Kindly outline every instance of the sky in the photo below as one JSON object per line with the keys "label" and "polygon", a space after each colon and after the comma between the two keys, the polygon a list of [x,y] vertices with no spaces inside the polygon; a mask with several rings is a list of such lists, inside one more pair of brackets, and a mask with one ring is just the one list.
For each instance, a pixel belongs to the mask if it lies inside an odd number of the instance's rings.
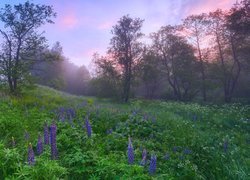
{"label": "sky", "polygon": [[[152,32],[156,32],[162,26],[170,24],[172,25],[181,23],[181,20],[189,15],[212,11],[218,8],[225,9],[229,9],[237,0],[32,0],[30,1],[36,4],[41,4],[52,5],[54,10],[57,14],[57,16],[54,20],[55,24],[47,24],[40,28],[45,31],[45,35],[51,47],[56,41],[59,41],[63,48],[64,56],[68,58],[70,61],[79,66],[84,65],[87,67],[90,65],[93,53],[105,54],[112,36],[111,32],[112,28],[121,17],[128,14],[133,18],[140,18],[144,20],[142,31],[147,37]],[[4,4],[17,4],[25,2],[25,0],[0,0],[0,7],[4,7]]]}

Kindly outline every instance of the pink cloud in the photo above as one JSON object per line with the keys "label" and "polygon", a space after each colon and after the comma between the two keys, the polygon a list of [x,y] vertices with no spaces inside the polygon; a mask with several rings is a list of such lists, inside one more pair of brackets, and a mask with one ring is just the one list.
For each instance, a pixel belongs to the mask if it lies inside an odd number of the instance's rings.
{"label": "pink cloud", "polygon": [[192,5],[190,9],[188,11],[188,15],[192,14],[196,14],[207,13],[211,11],[213,11],[217,9],[229,9],[235,2],[235,0],[205,0],[200,3],[196,5]]}
{"label": "pink cloud", "polygon": [[75,27],[78,21],[74,16],[67,16],[62,19],[62,24],[64,27],[71,28]]}
{"label": "pink cloud", "polygon": [[60,25],[65,28],[69,28],[70,29],[76,27],[79,21],[75,15],[73,14],[66,14],[66,15],[62,17],[60,21]]}
{"label": "pink cloud", "polygon": [[79,17],[78,14],[77,16],[73,10],[68,12],[66,11],[63,15],[59,16],[58,17],[58,22],[59,28],[68,29],[74,29],[84,25],[86,27],[90,27],[93,22],[94,21],[90,18],[86,16],[83,16]]}

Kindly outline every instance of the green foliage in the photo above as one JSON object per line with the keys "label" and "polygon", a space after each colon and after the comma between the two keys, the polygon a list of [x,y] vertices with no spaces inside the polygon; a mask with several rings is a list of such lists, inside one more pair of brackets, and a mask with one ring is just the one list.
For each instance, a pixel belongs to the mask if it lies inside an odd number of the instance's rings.
{"label": "green foliage", "polygon": [[42,180],[51,179],[57,179],[67,177],[65,176],[67,173],[66,168],[62,167],[55,161],[51,161],[50,159],[46,158],[47,159],[40,158],[38,160],[37,158],[36,165],[34,166],[24,165],[20,167],[20,169],[14,174],[16,175],[12,176],[18,179],[28,179],[26,178]]}
{"label": "green foliage", "polygon": [[65,88],[65,83],[62,77],[57,78],[53,79],[49,82],[50,87],[57,89],[63,89],[64,86]]}
{"label": "green foliage", "polygon": [[41,52],[43,52],[46,46],[45,39],[38,30],[41,26],[47,23],[53,23],[52,19],[57,15],[53,11],[52,6],[36,4],[26,1],[26,2],[15,5],[6,4],[0,11],[0,20],[3,25],[0,30],[0,34],[2,37],[1,45],[0,64],[0,71],[1,81],[5,81],[8,84],[10,92],[15,93],[20,91],[20,86],[24,84],[29,85],[32,81],[30,70],[34,64],[34,60],[38,61],[37,55],[41,56]]}
{"label": "green foliage", "polygon": [[119,97],[119,88],[120,90],[119,84],[118,84],[116,79],[110,79],[110,77],[108,77],[102,76],[104,77],[93,78],[90,82],[90,91],[89,93],[98,97],[105,98],[114,98],[118,99]]}
{"label": "green foliage", "polygon": [[[47,88],[39,85],[37,89],[27,92],[22,98],[10,97],[3,100],[0,105],[0,177],[7,179],[134,179],[247,179],[249,172],[249,130],[250,107],[239,104],[223,105],[210,105],[204,106],[197,104],[190,104],[171,102],[134,100],[130,104],[114,104],[107,101],[100,101],[94,98],[76,97]],[[36,156],[36,145],[38,133],[43,131],[43,125],[46,120],[49,124],[56,119],[57,129],[57,136],[58,160],[50,160],[50,146],[46,144],[44,154]],[[35,165],[30,167],[27,163],[27,142],[24,138],[25,129],[30,135],[29,141],[33,144],[35,155]],[[57,112],[60,107],[74,108],[76,114],[71,121],[69,117],[62,120]],[[128,136],[131,136],[135,157],[134,165],[129,165],[127,159]],[[150,156],[153,152],[157,157],[157,168],[154,176],[148,173]],[[85,118],[88,114],[93,133],[91,137],[87,136],[85,125]],[[148,150],[146,166],[140,165],[143,149]],[[15,139],[16,144],[13,148],[11,141],[12,135]]]}
{"label": "green foliage", "polygon": [[6,177],[10,174],[11,174],[15,173],[18,169],[20,161],[21,161],[21,157],[16,148],[12,149],[6,148],[4,148],[4,144],[2,143],[0,143],[0,177]]}

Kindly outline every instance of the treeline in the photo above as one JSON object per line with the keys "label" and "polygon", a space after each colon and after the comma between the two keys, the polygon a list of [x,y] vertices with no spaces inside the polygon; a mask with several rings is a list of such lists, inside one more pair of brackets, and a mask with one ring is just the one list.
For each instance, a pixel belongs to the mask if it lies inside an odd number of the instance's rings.
{"label": "treeline", "polygon": [[[80,95],[89,95],[119,99],[126,102],[132,97],[185,101],[209,101],[213,102],[220,101],[228,102],[235,101],[250,101],[250,0],[244,0],[234,5],[229,11],[217,10],[213,12],[188,16],[178,25],[168,25],[161,27],[158,31],[146,36],[141,32],[144,20],[137,18],[132,18],[128,15],[122,17],[112,29],[112,37],[106,55],[93,54],[93,61],[95,68],[94,76],[91,77],[89,72],[85,66],[77,67],[64,57],[61,45],[57,42],[51,49],[47,46],[45,37],[37,31],[40,26],[46,23],[53,23],[52,19],[56,16],[51,6],[38,5],[28,2],[14,6],[6,5],[0,12],[0,20],[5,24],[4,29],[0,29],[3,40],[0,52],[0,78],[2,87],[7,85],[11,93],[17,93],[23,85],[35,83],[47,85],[57,89]],[[145,38],[151,43],[146,44],[142,43]]]}
{"label": "treeline", "polygon": [[246,0],[236,4],[228,11],[217,10],[206,14],[194,15],[189,16],[182,21],[182,24],[173,26],[169,25],[161,27],[157,32],[150,34],[151,44],[147,45],[143,44],[141,40],[144,36],[141,31],[143,20],[136,18],[134,19],[128,16],[123,16],[113,28],[111,32],[113,36],[110,42],[110,47],[106,55],[102,56],[95,54],[93,60],[96,66],[96,76],[91,80],[92,94],[104,97],[114,97],[119,98],[126,102],[131,97],[158,98],[185,101],[197,100],[208,101],[220,101],[231,102],[233,98],[249,100],[250,90],[250,14],[250,2]]}
{"label": "treeline", "polygon": [[70,60],[66,58],[63,54],[63,49],[59,42],[56,42],[52,48],[47,50],[44,54],[46,59],[49,57],[53,57],[53,61],[39,61],[33,65],[32,72],[32,76],[35,82],[39,84],[45,85],[63,91],[78,95],[88,95],[88,84],[91,78],[88,70],[84,65],[79,67],[70,62]]}

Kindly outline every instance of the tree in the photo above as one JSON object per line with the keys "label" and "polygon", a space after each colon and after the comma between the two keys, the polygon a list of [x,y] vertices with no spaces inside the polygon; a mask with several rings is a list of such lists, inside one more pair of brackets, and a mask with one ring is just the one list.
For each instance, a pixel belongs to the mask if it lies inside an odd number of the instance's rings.
{"label": "tree", "polygon": [[244,0],[239,3],[237,3],[231,8],[229,13],[226,17],[227,24],[227,28],[230,30],[233,35],[234,43],[237,48],[236,47],[237,53],[237,58],[239,59],[241,66],[241,70],[240,74],[239,79],[237,82],[237,89],[235,89],[234,97],[235,96],[242,98],[240,97],[248,97],[247,94],[250,94],[250,87],[249,89],[250,80],[249,76],[250,72],[250,22],[250,1],[248,0]]}
{"label": "tree", "polygon": [[139,80],[142,87],[140,91],[143,92],[144,92],[144,96],[151,99],[157,97],[159,98],[160,94],[159,95],[159,90],[161,86],[162,80],[164,76],[163,72],[162,71],[162,64],[159,60],[158,56],[153,52],[155,51],[148,49],[144,54],[141,62],[139,66],[140,67],[139,71]]}
{"label": "tree", "polygon": [[233,31],[229,28],[227,18],[231,14],[227,14],[227,13],[220,10],[216,10],[218,11],[212,12],[209,15],[210,27],[210,31],[213,36],[215,41],[214,48],[215,52],[218,54],[214,57],[219,60],[219,64],[221,75],[217,76],[220,78],[223,85],[224,97],[224,102],[231,102],[232,97],[238,82],[242,69],[242,63],[243,59],[241,57],[239,52],[241,51],[244,42],[242,36],[237,33],[238,32]]}
{"label": "tree", "polygon": [[88,84],[90,80],[91,79],[90,74],[87,68],[83,65],[79,67],[76,73],[76,76],[75,77],[77,81],[75,81],[76,89],[78,92],[78,94],[87,94],[88,86]]}
{"label": "tree", "polygon": [[243,35],[244,34],[250,35],[250,1],[248,0],[243,0],[239,3],[237,3],[231,8],[229,16],[227,16],[228,25],[229,29],[230,29],[233,31]]}
{"label": "tree", "polygon": [[183,37],[176,35],[176,27],[170,26],[166,26],[161,28],[158,32],[151,35],[153,42],[153,47],[160,60],[161,60],[166,70],[166,74],[169,84],[173,91],[176,100],[189,100],[197,93],[196,86],[196,70],[197,64],[196,66],[196,61],[192,47],[187,43]]}
{"label": "tree", "polygon": [[206,19],[206,14],[203,14],[199,15],[192,15],[187,17],[184,21],[184,26],[187,31],[186,31],[191,40],[192,44],[193,44],[196,51],[197,56],[196,54],[198,61],[199,59],[199,70],[201,74],[202,86],[202,92],[203,100],[205,101],[207,100],[207,96],[206,79],[205,67],[204,60],[205,62],[204,56],[202,52],[202,43],[207,40],[206,39],[205,37],[207,20]]}
{"label": "tree", "polygon": [[92,60],[95,65],[96,70],[95,68],[96,73],[95,77],[91,79],[90,86],[90,94],[92,95],[96,95],[100,97],[106,97],[119,98],[120,94],[120,82],[121,76],[118,69],[117,64],[112,58],[113,57],[105,56],[107,57],[98,55],[100,54],[95,53]]}
{"label": "tree", "polygon": [[137,63],[141,58],[142,52],[142,45],[139,41],[139,39],[144,35],[141,33],[141,29],[143,21],[142,19],[136,18],[135,19],[131,18],[127,15],[123,16],[113,28],[114,29],[110,32],[114,35],[110,42],[111,46],[108,53],[112,55],[114,60],[119,64],[122,72],[123,90],[123,95],[122,95],[124,102],[127,102],[129,98],[131,85],[131,82],[133,74],[133,69]]}
{"label": "tree", "polygon": [[52,19],[56,16],[51,6],[41,5],[36,5],[28,1],[23,4],[15,5],[13,7],[10,5],[5,5],[5,7],[0,10],[0,19],[4,24],[4,28],[0,29],[0,32],[3,38],[3,40],[0,58],[0,68],[1,76],[4,76],[8,83],[11,92],[15,92],[18,88],[18,84],[24,81],[29,73],[30,68],[35,61],[37,56],[42,50],[45,46],[46,41],[42,34],[38,32],[38,28],[47,23],[53,23]]}
{"label": "tree", "polygon": [[62,90],[66,85],[65,80],[63,74],[65,73],[64,68],[64,61],[66,61],[66,59],[63,55],[63,51],[62,47],[59,42],[56,42],[52,47],[51,49],[48,48],[44,49],[40,56],[36,56],[37,61],[33,64],[31,72],[31,75],[35,78],[36,82],[36,83],[52,87],[56,89]]}

